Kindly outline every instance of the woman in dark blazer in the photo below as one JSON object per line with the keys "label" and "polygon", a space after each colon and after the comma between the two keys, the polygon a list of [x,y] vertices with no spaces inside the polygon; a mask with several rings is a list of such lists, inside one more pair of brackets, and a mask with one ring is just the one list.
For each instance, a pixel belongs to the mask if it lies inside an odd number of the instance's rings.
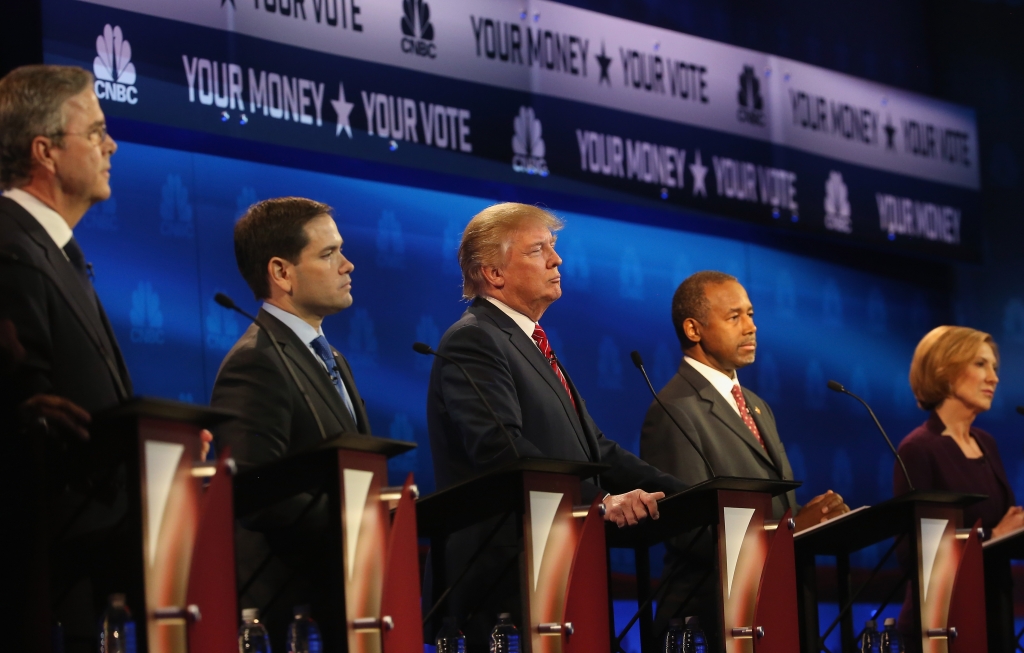
{"label": "woman in dark blazer", "polygon": [[[987,499],[965,508],[964,524],[971,527],[980,517],[985,539],[1006,534],[1024,527],[1024,509],[1016,505],[1014,494],[1006,475],[995,440],[990,434],[972,425],[977,415],[990,409],[998,381],[999,350],[990,335],[967,327],[940,326],[928,333],[917,346],[910,368],[910,385],[919,406],[930,413],[928,419],[904,438],[898,447],[914,487],[919,490],[943,490],[987,495]],[[906,634],[913,628],[910,612],[910,588],[899,619],[900,630]],[[910,490],[897,464],[894,473],[894,496]],[[908,650],[917,650],[919,643],[916,637],[907,637]]]}

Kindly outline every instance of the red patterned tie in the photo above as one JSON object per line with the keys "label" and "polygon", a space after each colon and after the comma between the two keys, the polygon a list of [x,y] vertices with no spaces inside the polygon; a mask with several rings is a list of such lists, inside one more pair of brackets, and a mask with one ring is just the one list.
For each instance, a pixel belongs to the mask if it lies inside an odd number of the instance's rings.
{"label": "red patterned tie", "polygon": [[549,342],[543,329],[538,323],[535,327],[532,337],[537,344],[541,352],[548,361],[567,393],[575,410],[576,405],[566,380],[554,356]]}
{"label": "red patterned tie", "polygon": [[736,401],[741,417],[743,421],[753,434],[764,449],[766,450],[766,446],[752,417],[748,408],[743,394],[739,385],[733,385],[731,392]]}

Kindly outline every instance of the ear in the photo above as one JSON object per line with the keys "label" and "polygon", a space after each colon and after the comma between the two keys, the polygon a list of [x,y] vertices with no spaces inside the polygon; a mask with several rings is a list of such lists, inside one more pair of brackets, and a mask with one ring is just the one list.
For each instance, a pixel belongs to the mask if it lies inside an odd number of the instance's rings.
{"label": "ear", "polygon": [[501,289],[505,284],[505,278],[501,269],[494,266],[482,265],[480,269],[483,277],[487,284],[495,288]]}
{"label": "ear", "polygon": [[292,272],[293,264],[283,258],[277,257],[272,257],[268,263],[267,274],[268,272],[270,284],[277,287],[286,294],[291,294],[293,277]]}
{"label": "ear", "polygon": [[51,175],[55,174],[56,168],[56,162],[53,157],[53,150],[57,149],[51,138],[43,136],[36,136],[32,141],[30,145],[30,151],[33,168],[40,167],[48,171]]}
{"label": "ear", "polygon": [[697,343],[701,341],[701,332],[702,326],[698,321],[693,318],[687,318],[682,322],[683,331],[687,338],[692,342]]}

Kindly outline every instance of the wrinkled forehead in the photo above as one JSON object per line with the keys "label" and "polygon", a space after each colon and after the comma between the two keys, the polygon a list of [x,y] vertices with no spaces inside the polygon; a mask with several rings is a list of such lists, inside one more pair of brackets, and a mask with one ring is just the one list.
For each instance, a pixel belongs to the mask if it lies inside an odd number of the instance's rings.
{"label": "wrinkled forehead", "polygon": [[705,295],[712,308],[717,311],[738,310],[745,310],[752,306],[745,289],[738,281],[728,280],[715,283],[710,283],[705,286]]}

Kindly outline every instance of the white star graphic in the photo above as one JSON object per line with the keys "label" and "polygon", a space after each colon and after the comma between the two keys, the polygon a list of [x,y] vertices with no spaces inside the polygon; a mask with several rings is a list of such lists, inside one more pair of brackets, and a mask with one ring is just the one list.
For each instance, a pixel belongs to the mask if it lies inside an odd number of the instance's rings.
{"label": "white star graphic", "polygon": [[702,164],[700,151],[697,150],[695,156],[695,162],[689,166],[693,179],[693,188],[692,193],[695,197],[698,193],[706,197],[707,193],[705,183],[705,179],[708,168]]}
{"label": "white star graphic", "polygon": [[337,115],[336,137],[344,130],[350,139],[352,138],[352,132],[349,119],[351,112],[355,105],[346,101],[343,84],[339,82],[339,90],[338,99],[330,101]]}

